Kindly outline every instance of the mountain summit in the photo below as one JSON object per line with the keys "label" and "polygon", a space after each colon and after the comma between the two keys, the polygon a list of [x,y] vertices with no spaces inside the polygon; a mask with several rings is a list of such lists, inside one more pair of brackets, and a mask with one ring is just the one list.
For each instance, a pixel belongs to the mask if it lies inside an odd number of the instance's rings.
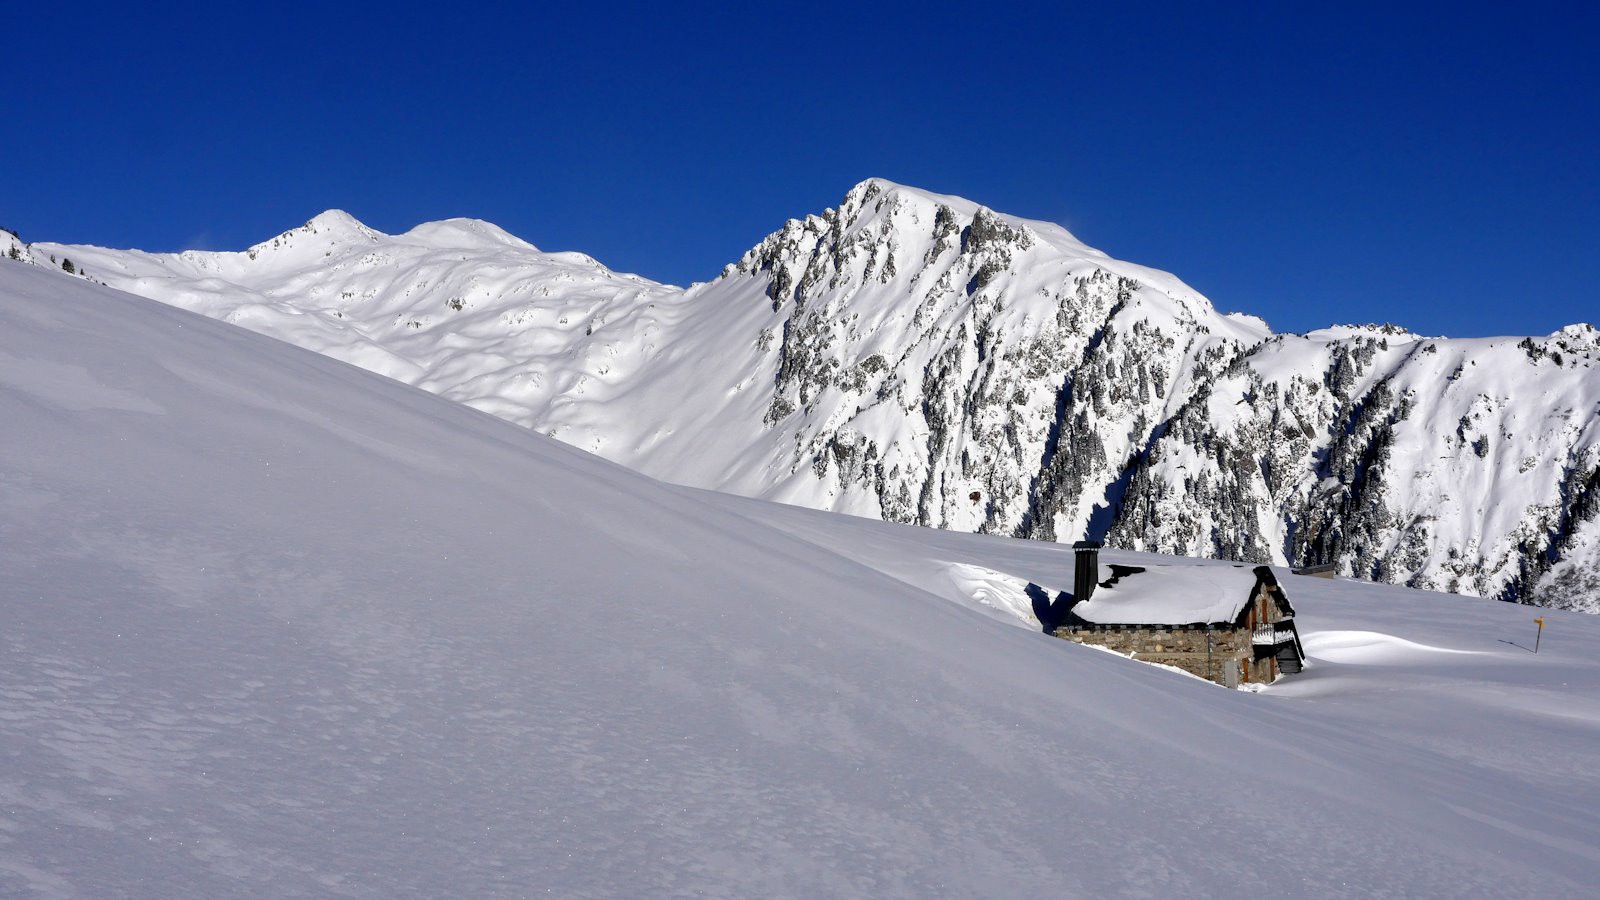
{"label": "mountain summit", "polygon": [[[1075,556],[1046,544],[915,529],[671,486],[441,399],[237,328],[43,269],[0,259],[0,808],[0,895],[62,897],[282,896],[1004,896],[1459,895],[1589,898],[1600,856],[1593,751],[1600,738],[1600,619],[1553,613],[1540,656],[1495,640],[1531,626],[1520,609],[1365,584],[1283,576],[1312,668],[1256,697],[1046,636],[1026,623],[1030,586],[1072,584]],[[1227,583],[1230,566],[1107,551],[1118,564],[1179,563],[1189,585]]]}
{"label": "mountain summit", "polygon": [[97,280],[316,349],[475,406],[669,481],[902,522],[1053,540],[1097,536],[1129,549],[1288,564],[1332,562],[1345,576],[1597,611],[1600,602],[1600,340],[1588,325],[1545,336],[1460,340],[1421,337],[1392,327],[1339,326],[1303,335],[1275,335],[1257,318],[1222,314],[1174,275],[1108,257],[1061,228],[875,178],[854,186],[835,208],[787,222],[708,282],[683,290],[612,271],[581,253],[545,253],[487,223],[456,219],[385,236],[334,210],[243,254],[159,254],[37,244],[33,250],[73,257]]}

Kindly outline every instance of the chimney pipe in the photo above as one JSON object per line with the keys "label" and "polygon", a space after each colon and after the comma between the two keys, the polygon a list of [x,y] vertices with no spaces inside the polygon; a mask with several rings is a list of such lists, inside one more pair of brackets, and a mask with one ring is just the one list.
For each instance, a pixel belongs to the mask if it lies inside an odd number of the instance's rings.
{"label": "chimney pipe", "polygon": [[1073,546],[1075,553],[1075,576],[1073,600],[1075,604],[1086,602],[1091,598],[1098,579],[1098,551],[1103,547],[1099,541],[1077,541]]}

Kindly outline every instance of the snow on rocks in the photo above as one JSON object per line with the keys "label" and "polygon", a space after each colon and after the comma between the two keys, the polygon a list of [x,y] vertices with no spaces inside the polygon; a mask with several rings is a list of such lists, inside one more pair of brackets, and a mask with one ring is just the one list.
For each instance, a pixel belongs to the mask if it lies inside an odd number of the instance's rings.
{"label": "snow on rocks", "polygon": [[1127,548],[1271,564],[1334,563],[1345,576],[1581,609],[1600,607],[1594,522],[1600,514],[1600,353],[1594,328],[1579,324],[1542,338],[1445,339],[1420,336],[1394,325],[1338,325],[1301,335],[1276,335],[1257,317],[1222,313],[1171,274],[1106,257],[1057,225],[1000,214],[970,201],[870,178],[850,190],[835,209],[789,221],[709,282],[684,290],[613,272],[582,254],[543,252],[487,223],[457,218],[386,236],[335,210],[243,253],[157,254],[38,244],[33,253],[69,254],[107,283],[309,347],[479,408],[657,477],[688,484],[899,522],[1068,542],[1088,534]]}
{"label": "snow on rocks", "polygon": [[[0,686],[0,894],[78,896],[792,895],[1218,895],[1226,893],[1589,896],[1600,859],[1600,807],[1592,767],[1600,720],[1600,619],[1552,612],[1540,655],[1499,641],[1532,638],[1527,608],[1350,582],[1299,578],[1291,585],[1303,633],[1369,631],[1426,646],[1491,652],[1318,661],[1295,679],[1249,696],[1046,637],[1007,611],[974,601],[953,562],[1048,585],[1070,579],[1072,551],[1052,544],[899,526],[666,485],[473,410],[246,331],[33,266],[0,263]],[[1135,565],[1150,558],[1107,550],[1106,559]]]}

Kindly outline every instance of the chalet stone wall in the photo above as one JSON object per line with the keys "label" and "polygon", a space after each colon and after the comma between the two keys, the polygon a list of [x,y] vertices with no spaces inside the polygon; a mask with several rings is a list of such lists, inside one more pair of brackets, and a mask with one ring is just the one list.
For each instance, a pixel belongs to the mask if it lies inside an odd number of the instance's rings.
{"label": "chalet stone wall", "polygon": [[1055,633],[1056,637],[1134,655],[1140,661],[1174,666],[1202,678],[1219,683],[1224,683],[1227,660],[1236,660],[1241,681],[1270,682],[1278,676],[1275,659],[1253,660],[1252,633],[1250,629],[1213,629],[1210,633],[1209,670],[1207,632],[1203,629],[1117,628],[1095,629],[1061,627]]}
{"label": "chalet stone wall", "polygon": [[1225,659],[1238,659],[1242,673],[1252,651],[1250,632],[1242,629],[1211,630],[1210,671],[1207,670],[1207,634],[1205,630],[1133,628],[1090,629],[1061,627],[1055,633],[1056,637],[1136,655],[1138,660],[1174,666],[1197,676],[1222,683],[1224,676]]}
{"label": "chalet stone wall", "polygon": [[1220,684],[1228,684],[1231,661],[1239,683],[1270,683],[1280,675],[1278,661],[1271,655],[1256,660],[1253,637],[1256,626],[1277,623],[1286,618],[1273,594],[1279,590],[1276,580],[1259,579],[1247,605],[1239,613],[1236,626],[1150,626],[1086,625],[1081,618],[1071,619],[1078,624],[1060,625],[1052,633],[1059,638],[1106,648],[1130,655],[1140,661],[1169,665]]}

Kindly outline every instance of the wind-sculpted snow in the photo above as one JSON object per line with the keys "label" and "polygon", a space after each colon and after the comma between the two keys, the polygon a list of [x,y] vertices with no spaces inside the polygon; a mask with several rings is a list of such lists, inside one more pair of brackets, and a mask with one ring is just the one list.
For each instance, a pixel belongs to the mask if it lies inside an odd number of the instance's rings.
{"label": "wind-sculpted snow", "polygon": [[1592,768],[1600,721],[1600,619],[1552,612],[1539,656],[1529,652],[1529,609],[1285,575],[1313,659],[1306,673],[1255,696],[1041,635],[1008,598],[1029,583],[1068,584],[1072,552],[1055,545],[900,526],[665,485],[490,416],[234,327],[34,267],[0,260],[0,886],[3,896],[938,896],[1273,895],[1589,896],[1600,858],[1600,798]]}
{"label": "wind-sculpted snow", "polygon": [[638,277],[615,274],[582,254],[546,254],[487,223],[467,219],[428,223],[400,236],[381,235],[340,211],[330,211],[287,233],[239,253],[190,252],[162,255],[73,247],[92,278],[298,344],[524,424],[561,422],[563,405],[626,375],[629,363],[650,356],[657,319],[656,303],[677,301],[678,292]]}
{"label": "wind-sculpted snow", "polygon": [[615,273],[579,254],[546,254],[486,223],[456,219],[388,237],[334,211],[245,253],[154,254],[35,244],[30,253],[77,258],[91,278],[273,335],[453,398],[666,480],[887,520],[1053,540],[1107,536],[1115,546],[1260,562],[1337,564],[1341,572],[1389,582],[1599,611],[1600,374],[1594,329],[1579,325],[1545,338],[1471,340],[1425,339],[1394,327],[1338,326],[1303,335],[1273,335],[1258,318],[1223,314],[1172,275],[1108,258],[1055,225],[1002,215],[968,201],[870,179],[852,189],[837,208],[785,224],[710,282],[682,290]]}

